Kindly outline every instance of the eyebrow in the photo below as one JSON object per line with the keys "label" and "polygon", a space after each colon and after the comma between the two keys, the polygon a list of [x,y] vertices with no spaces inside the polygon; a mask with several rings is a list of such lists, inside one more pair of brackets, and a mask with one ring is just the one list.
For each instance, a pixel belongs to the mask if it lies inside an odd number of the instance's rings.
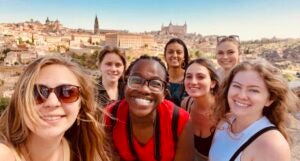
{"label": "eyebrow", "polygon": [[[262,88],[260,86],[254,85],[249,85],[249,87]],[[236,83],[237,84],[242,85],[242,84],[236,81],[232,81],[232,83]]]}
{"label": "eyebrow", "polygon": [[154,76],[148,79],[147,77],[147,79],[143,77],[140,73],[136,72],[135,73],[131,73],[130,75],[137,76],[141,77],[147,80],[157,80],[166,81],[162,79],[158,76]]}

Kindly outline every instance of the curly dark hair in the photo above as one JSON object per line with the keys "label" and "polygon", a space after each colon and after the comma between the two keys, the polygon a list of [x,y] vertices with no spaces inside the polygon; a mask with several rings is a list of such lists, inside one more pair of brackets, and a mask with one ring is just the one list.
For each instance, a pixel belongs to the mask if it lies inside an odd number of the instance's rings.
{"label": "curly dark hair", "polygon": [[164,63],[160,58],[156,56],[143,55],[141,56],[140,57],[136,59],[132,62],[131,63],[125,73],[125,77],[127,77],[132,69],[132,68],[138,61],[143,60],[152,60],[158,62],[163,68],[165,73],[166,79],[165,81],[167,82],[169,81],[169,77],[168,74],[167,69]]}

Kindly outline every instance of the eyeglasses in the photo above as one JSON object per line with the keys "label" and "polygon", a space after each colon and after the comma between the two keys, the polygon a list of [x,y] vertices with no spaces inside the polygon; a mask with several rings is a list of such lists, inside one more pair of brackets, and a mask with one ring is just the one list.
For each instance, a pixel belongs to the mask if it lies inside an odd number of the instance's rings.
{"label": "eyeglasses", "polygon": [[219,43],[224,41],[227,40],[234,40],[240,42],[239,36],[237,35],[231,35],[227,36],[219,36],[218,35],[217,40],[218,45]]}
{"label": "eyeglasses", "polygon": [[127,84],[129,88],[134,89],[139,89],[143,87],[146,81],[148,87],[152,92],[157,93],[162,92],[165,88],[166,84],[167,83],[163,81],[158,79],[153,79],[147,80],[139,76],[128,76]]}
{"label": "eyeglasses", "polygon": [[77,101],[80,95],[80,87],[73,85],[69,85],[63,84],[65,85],[60,85],[54,88],[50,88],[44,85],[35,84],[34,87],[34,97],[37,104],[40,104],[46,101],[46,100],[49,96],[51,92],[54,92],[57,97],[61,103],[71,103]]}

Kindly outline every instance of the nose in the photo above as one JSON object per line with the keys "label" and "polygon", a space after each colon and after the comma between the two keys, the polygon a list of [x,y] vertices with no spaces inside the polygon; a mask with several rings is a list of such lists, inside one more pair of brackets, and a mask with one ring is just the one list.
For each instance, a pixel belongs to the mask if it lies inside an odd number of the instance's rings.
{"label": "nose", "polygon": [[238,93],[238,97],[241,99],[247,99],[247,91],[245,90],[240,90]]}
{"label": "nose", "polygon": [[223,56],[223,58],[228,58],[228,57],[227,53],[224,53]]}
{"label": "nose", "polygon": [[193,76],[190,80],[191,85],[192,84],[196,84],[197,83],[197,79],[194,77]]}
{"label": "nose", "polygon": [[61,102],[60,104],[60,101],[54,92],[51,92],[46,100],[44,101],[43,106],[48,107],[55,107],[60,106]]}
{"label": "nose", "polygon": [[141,85],[140,91],[144,93],[150,93],[151,91],[151,89],[149,87],[149,82],[147,81],[146,80],[142,86]]}
{"label": "nose", "polygon": [[113,66],[110,66],[110,71],[114,71],[113,72],[117,70],[115,69],[117,69],[115,65],[111,65]]}

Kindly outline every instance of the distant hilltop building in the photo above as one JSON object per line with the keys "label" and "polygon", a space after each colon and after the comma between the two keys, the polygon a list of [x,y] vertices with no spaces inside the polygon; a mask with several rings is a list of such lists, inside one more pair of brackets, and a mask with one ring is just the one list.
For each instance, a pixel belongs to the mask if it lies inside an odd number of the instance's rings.
{"label": "distant hilltop building", "polygon": [[149,35],[144,35],[128,33],[109,33],[105,35],[105,39],[106,41],[105,45],[115,46],[120,48],[124,49],[133,48],[131,49],[147,48],[151,48],[155,46],[155,42],[153,36]]}
{"label": "distant hilltop building", "polygon": [[161,28],[160,34],[163,35],[185,35],[187,32],[187,26],[186,22],[184,25],[173,25],[171,21],[168,26],[166,26],[162,25]]}
{"label": "distant hilltop building", "polygon": [[96,14],[94,25],[94,34],[99,34],[99,24],[98,19]]}
{"label": "distant hilltop building", "polygon": [[56,32],[60,31],[63,27],[58,20],[54,21],[50,21],[48,17],[47,18],[45,22],[46,28],[46,30],[49,32]]}

